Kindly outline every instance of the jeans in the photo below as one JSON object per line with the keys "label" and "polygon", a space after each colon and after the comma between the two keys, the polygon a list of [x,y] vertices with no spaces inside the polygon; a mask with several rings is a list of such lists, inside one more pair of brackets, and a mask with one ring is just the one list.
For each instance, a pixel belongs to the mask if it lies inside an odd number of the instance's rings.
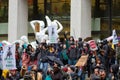
{"label": "jeans", "polygon": [[78,60],[72,59],[68,59],[68,64],[73,65],[75,65],[77,61]]}
{"label": "jeans", "polygon": [[44,73],[47,73],[48,65],[48,63],[46,62],[44,63],[42,62],[37,63],[39,64],[38,67],[38,69],[42,69]]}
{"label": "jeans", "polygon": [[48,67],[48,63],[46,62],[44,63],[40,61],[38,63],[38,69],[41,69],[43,72],[43,80],[45,79],[47,73]]}

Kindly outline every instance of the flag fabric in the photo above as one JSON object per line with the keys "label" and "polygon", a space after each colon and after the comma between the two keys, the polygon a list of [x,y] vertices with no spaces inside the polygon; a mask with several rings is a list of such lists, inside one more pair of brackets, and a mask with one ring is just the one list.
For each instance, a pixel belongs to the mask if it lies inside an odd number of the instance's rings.
{"label": "flag fabric", "polygon": [[109,41],[113,39],[113,36],[111,36],[105,39],[108,41]]}
{"label": "flag fabric", "polygon": [[115,49],[114,44],[111,45],[112,49]]}
{"label": "flag fabric", "polygon": [[113,39],[112,42],[114,45],[117,44],[118,44],[118,40],[115,28],[112,32]]}
{"label": "flag fabric", "polygon": [[2,59],[3,65],[3,69],[11,70],[16,69],[16,65],[15,52],[15,45],[7,45],[3,47],[3,55]]}
{"label": "flag fabric", "polygon": [[57,43],[57,27],[53,26],[48,26],[48,28],[49,40],[50,43]]}

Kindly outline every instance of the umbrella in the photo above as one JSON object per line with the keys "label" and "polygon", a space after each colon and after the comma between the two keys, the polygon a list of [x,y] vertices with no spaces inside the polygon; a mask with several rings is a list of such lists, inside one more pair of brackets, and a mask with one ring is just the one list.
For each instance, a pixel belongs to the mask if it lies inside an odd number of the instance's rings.
{"label": "umbrella", "polygon": [[63,62],[61,60],[54,56],[47,56],[48,60],[52,61],[62,66],[64,66]]}
{"label": "umbrella", "polygon": [[54,56],[47,56],[48,59],[52,61],[53,61],[57,58]]}

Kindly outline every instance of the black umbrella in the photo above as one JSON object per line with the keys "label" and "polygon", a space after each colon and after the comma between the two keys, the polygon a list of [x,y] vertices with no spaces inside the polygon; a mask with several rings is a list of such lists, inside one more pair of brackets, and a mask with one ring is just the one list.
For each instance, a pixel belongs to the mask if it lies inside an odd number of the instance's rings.
{"label": "black umbrella", "polygon": [[48,60],[52,61],[62,66],[64,66],[63,62],[56,57],[54,56],[47,56]]}
{"label": "black umbrella", "polygon": [[56,60],[56,57],[54,56],[47,56],[48,59],[52,61]]}

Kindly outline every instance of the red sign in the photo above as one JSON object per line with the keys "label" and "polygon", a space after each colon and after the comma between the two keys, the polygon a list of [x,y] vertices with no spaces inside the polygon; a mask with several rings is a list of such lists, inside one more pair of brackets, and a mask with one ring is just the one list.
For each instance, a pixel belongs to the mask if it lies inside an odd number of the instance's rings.
{"label": "red sign", "polygon": [[93,50],[97,50],[97,46],[94,40],[90,40],[89,43],[90,49]]}

